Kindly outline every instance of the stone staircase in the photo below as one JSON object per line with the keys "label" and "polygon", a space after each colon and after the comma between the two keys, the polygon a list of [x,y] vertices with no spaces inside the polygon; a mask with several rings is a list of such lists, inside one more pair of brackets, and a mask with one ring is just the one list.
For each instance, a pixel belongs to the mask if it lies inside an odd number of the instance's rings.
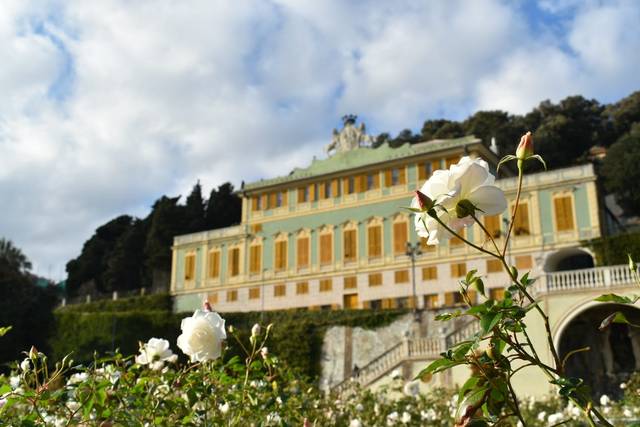
{"label": "stone staircase", "polygon": [[442,337],[405,338],[390,347],[359,370],[358,375],[344,380],[331,388],[331,391],[339,393],[348,388],[351,383],[356,382],[362,387],[367,387],[397,368],[405,361],[425,360],[436,360],[440,354],[456,343],[468,339],[479,331],[479,321],[473,320]]}

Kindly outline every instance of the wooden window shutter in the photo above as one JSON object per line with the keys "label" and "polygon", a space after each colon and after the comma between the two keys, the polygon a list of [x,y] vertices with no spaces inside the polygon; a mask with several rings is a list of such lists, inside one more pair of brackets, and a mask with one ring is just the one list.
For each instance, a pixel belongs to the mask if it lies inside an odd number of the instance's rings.
{"label": "wooden window shutter", "polygon": [[373,173],[373,184],[372,188],[375,189],[381,188],[380,187],[380,173],[377,171]]}
{"label": "wooden window shutter", "polygon": [[238,275],[239,274],[239,270],[240,252],[239,248],[233,248],[230,250],[229,267],[229,274],[233,277]]}
{"label": "wooden window shutter", "polygon": [[251,210],[253,211],[257,211],[258,209],[258,198],[259,197],[255,196],[251,198]]}
{"label": "wooden window shutter", "polygon": [[220,252],[216,251],[214,251],[209,253],[208,262],[209,262],[208,269],[208,277],[211,278],[217,278],[219,275],[219,268]]}
{"label": "wooden window shutter", "polygon": [[316,184],[309,184],[309,201],[316,201]]}
{"label": "wooden window shutter", "polygon": [[491,259],[486,261],[486,264],[487,272],[491,273],[500,272],[503,270],[503,266],[501,261],[496,259]]}
{"label": "wooden window shutter", "polygon": [[369,257],[381,257],[381,227],[376,225],[377,226],[372,226],[368,228],[368,251]]}
{"label": "wooden window shutter", "polygon": [[275,249],[276,249],[275,258],[275,271],[281,271],[286,269],[287,241],[277,241]]}
{"label": "wooden window shutter", "polygon": [[309,237],[302,237],[297,240],[297,264],[298,268],[307,268],[309,265]]}
{"label": "wooden window shutter", "polygon": [[342,183],[343,193],[346,194],[351,194],[349,191],[349,182],[350,178],[349,177],[346,177],[342,178]]}
{"label": "wooden window shutter", "polygon": [[528,255],[523,255],[521,256],[516,256],[515,260],[516,268],[519,270],[531,269],[533,264],[532,256]]}
{"label": "wooden window shutter", "polygon": [[429,266],[431,267],[423,267],[422,270],[422,280],[436,280],[437,278],[437,267],[433,266]]}
{"label": "wooden window shutter", "polygon": [[344,289],[356,289],[357,287],[357,277],[355,276],[347,276],[349,277],[344,277],[343,281],[343,285]]}
{"label": "wooden window shutter", "polygon": [[261,208],[264,210],[269,209],[268,200],[268,195],[266,194],[264,194],[260,196],[261,198]]}
{"label": "wooden window shutter", "polygon": [[565,231],[574,229],[573,218],[573,211],[571,203],[571,196],[565,196],[563,197],[559,197],[554,199],[554,205],[556,221],[556,226],[558,231]]}
{"label": "wooden window shutter", "polygon": [[355,230],[346,230],[344,233],[344,257],[345,261],[355,261],[356,257],[356,239]]}
{"label": "wooden window shutter", "polygon": [[281,206],[287,206],[288,202],[288,197],[289,191],[287,190],[283,190],[281,193]]}
{"label": "wooden window shutter", "polygon": [[521,202],[516,214],[514,226],[514,231],[516,235],[529,235],[530,233],[529,223],[528,206],[528,202]]}
{"label": "wooden window shutter", "polygon": [[418,163],[420,164],[416,164],[416,166],[418,170],[418,180],[421,181],[426,180],[427,178],[427,173],[426,168],[424,163]]}
{"label": "wooden window shutter", "polygon": [[254,245],[250,247],[250,273],[255,274],[260,272],[261,256],[261,245]]}
{"label": "wooden window shutter", "polygon": [[446,292],[445,295],[445,306],[453,306],[455,303],[455,292]]}
{"label": "wooden window shutter", "polygon": [[392,173],[391,169],[386,169],[384,172],[384,186],[386,187],[390,187],[392,184]]}
{"label": "wooden window shutter", "polygon": [[331,186],[332,196],[335,197],[339,197],[340,195],[340,183],[339,179],[333,179],[331,182]]}
{"label": "wooden window shutter", "polygon": [[332,235],[328,233],[320,235],[320,265],[326,265],[332,263]]}
{"label": "wooden window shutter", "polygon": [[325,186],[325,183],[323,182],[318,185],[318,197],[321,201],[322,200],[326,198]]}
{"label": "wooden window shutter", "polygon": [[407,222],[397,222],[393,224],[394,246],[394,255],[401,255],[405,253],[406,249],[406,242],[408,241],[407,232]]}
{"label": "wooden window shutter", "polygon": [[495,215],[491,216],[484,216],[484,225],[491,237],[496,238],[500,237],[501,231],[501,225],[500,223],[501,219],[501,215]]}
{"label": "wooden window shutter", "polygon": [[358,182],[357,189],[358,187],[358,192],[363,192],[367,190],[367,174],[362,174],[357,177],[358,178]]}
{"label": "wooden window shutter", "polygon": [[399,185],[406,184],[406,168],[405,166],[401,166],[397,169],[399,169],[399,174],[398,183]]}

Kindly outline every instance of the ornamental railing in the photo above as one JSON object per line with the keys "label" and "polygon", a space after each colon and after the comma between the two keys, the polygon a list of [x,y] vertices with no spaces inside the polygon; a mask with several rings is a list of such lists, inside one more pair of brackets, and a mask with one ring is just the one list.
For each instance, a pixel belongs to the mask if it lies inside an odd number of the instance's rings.
{"label": "ornamental railing", "polygon": [[538,287],[538,291],[549,293],[565,291],[579,290],[599,288],[604,288],[633,285],[635,282],[632,274],[627,265],[617,265],[613,266],[607,266],[547,273]]}

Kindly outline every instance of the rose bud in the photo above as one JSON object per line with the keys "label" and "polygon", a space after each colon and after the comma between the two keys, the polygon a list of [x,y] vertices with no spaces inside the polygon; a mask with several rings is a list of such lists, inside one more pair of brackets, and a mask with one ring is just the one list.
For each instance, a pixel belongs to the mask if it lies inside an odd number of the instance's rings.
{"label": "rose bud", "polygon": [[421,210],[426,211],[430,210],[433,206],[434,204],[432,200],[430,198],[420,191],[415,191],[417,201],[419,206]]}
{"label": "rose bud", "polygon": [[533,139],[530,131],[526,133],[526,134],[522,136],[519,144],[516,151],[516,158],[523,160],[533,155],[534,154],[533,143]]}

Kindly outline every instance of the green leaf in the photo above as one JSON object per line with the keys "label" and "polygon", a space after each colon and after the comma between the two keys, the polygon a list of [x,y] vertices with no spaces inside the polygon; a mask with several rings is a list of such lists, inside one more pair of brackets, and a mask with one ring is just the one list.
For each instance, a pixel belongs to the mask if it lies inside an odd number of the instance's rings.
{"label": "green leaf", "polygon": [[473,285],[479,293],[485,296],[485,288],[482,279],[478,278],[476,278],[473,283]]}
{"label": "green leaf", "polygon": [[500,160],[497,166],[496,171],[498,172],[502,164],[512,160],[516,160],[517,158],[516,156],[512,155],[506,155]]}
{"label": "green leaf", "polygon": [[614,294],[607,294],[599,296],[594,301],[605,302],[611,302],[623,304],[635,304],[640,297],[636,296],[635,294],[633,298],[631,298]]}
{"label": "green leaf", "polygon": [[475,275],[477,271],[476,269],[472,269],[466,274],[465,281],[470,284]]}
{"label": "green leaf", "polygon": [[489,308],[484,304],[480,304],[472,307],[464,313],[468,315],[481,314],[488,312]]}
{"label": "green leaf", "polygon": [[608,328],[612,323],[627,324],[636,327],[640,327],[640,325],[637,325],[630,322],[623,313],[618,311],[613,313],[605,318],[601,323],[598,329],[602,331]]}
{"label": "green leaf", "polygon": [[480,379],[479,377],[475,376],[471,376],[464,384],[460,390],[458,396],[458,401],[462,401],[463,398],[465,394],[469,391],[474,388]]}
{"label": "green leaf", "polygon": [[526,161],[527,160],[532,159],[535,159],[542,163],[543,166],[545,170],[547,170],[547,166],[546,163],[540,155],[534,155],[527,157]]}
{"label": "green leaf", "polygon": [[628,261],[629,269],[634,273],[636,273],[638,269],[638,267],[634,260],[632,258],[630,254],[628,254]]}
{"label": "green leaf", "polygon": [[503,312],[493,313],[490,312],[482,316],[480,320],[480,325],[484,335],[485,334],[492,330],[496,325],[503,317]]}
{"label": "green leaf", "polygon": [[448,369],[461,364],[465,362],[461,361],[456,361],[442,358],[434,361],[425,368],[417,375],[415,379],[419,379],[426,374],[431,374],[441,372]]}
{"label": "green leaf", "polygon": [[4,336],[7,333],[12,329],[12,326],[8,326],[6,327],[0,327],[0,337]]}
{"label": "green leaf", "polygon": [[466,341],[457,345],[457,346],[452,349],[453,351],[452,355],[453,359],[457,361],[462,360],[472,347],[473,347],[474,343],[473,341]]}
{"label": "green leaf", "polygon": [[410,211],[414,213],[422,213],[427,212],[420,209],[411,207],[401,207],[401,209],[404,209]]}
{"label": "green leaf", "polygon": [[449,313],[443,313],[435,316],[435,320],[440,321],[447,321],[461,316],[462,314],[461,310],[456,310],[456,311]]}

